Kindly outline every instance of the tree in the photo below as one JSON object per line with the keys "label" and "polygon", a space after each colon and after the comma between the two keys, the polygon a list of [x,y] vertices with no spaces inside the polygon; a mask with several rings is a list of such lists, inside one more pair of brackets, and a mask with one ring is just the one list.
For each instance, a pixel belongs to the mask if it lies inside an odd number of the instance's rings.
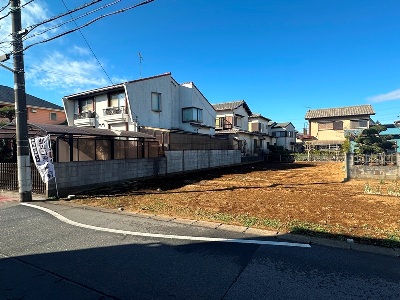
{"label": "tree", "polygon": [[383,136],[379,134],[383,131],[386,131],[386,127],[379,124],[363,130],[359,136],[355,138],[355,142],[357,143],[356,148],[356,152],[360,154],[372,154],[383,153],[390,149],[393,149],[395,145],[394,142],[389,141],[393,137],[389,135]]}
{"label": "tree", "polygon": [[346,137],[346,139],[343,144],[342,147],[342,152],[345,153],[350,153],[351,151],[351,142],[349,137]]}
{"label": "tree", "polygon": [[6,118],[8,119],[10,123],[14,120],[15,116],[15,108],[13,107],[6,106],[1,108],[0,109],[0,118]]}

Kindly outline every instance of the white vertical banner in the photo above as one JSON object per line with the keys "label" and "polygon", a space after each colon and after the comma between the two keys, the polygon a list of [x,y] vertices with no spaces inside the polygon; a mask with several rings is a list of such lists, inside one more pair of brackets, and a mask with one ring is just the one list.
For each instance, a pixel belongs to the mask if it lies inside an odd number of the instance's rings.
{"label": "white vertical banner", "polygon": [[55,172],[53,162],[53,158],[50,143],[50,136],[48,135],[44,137],[39,137],[29,138],[29,140],[32,156],[36,166],[41,176],[43,182],[47,183],[51,179],[55,176]]}

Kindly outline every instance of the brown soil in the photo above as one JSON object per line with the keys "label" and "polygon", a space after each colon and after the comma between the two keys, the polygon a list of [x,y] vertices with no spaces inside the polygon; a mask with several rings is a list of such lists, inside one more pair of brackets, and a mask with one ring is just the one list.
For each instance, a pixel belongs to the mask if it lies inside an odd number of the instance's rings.
{"label": "brown soil", "polygon": [[390,246],[397,245],[400,241],[400,196],[390,196],[387,192],[400,192],[395,181],[352,180],[344,183],[344,168],[342,163],[308,163],[278,164],[258,163],[244,166],[224,168],[189,174],[159,178],[150,180],[128,182],[117,186],[100,189],[81,195],[74,202],[88,205],[115,208],[123,207],[127,211],[164,215],[201,220],[207,220],[230,224],[277,230],[281,232],[295,232],[344,238],[349,237]]}

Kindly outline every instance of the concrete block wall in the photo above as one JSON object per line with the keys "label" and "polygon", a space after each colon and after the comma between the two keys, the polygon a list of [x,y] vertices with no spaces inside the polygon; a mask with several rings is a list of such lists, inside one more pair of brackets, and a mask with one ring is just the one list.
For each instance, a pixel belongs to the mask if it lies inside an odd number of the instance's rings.
{"label": "concrete block wall", "polygon": [[[157,158],[137,159],[94,161],[64,162],[54,163],[55,167],[57,182],[58,196],[64,197],[70,194],[108,184],[116,183],[127,180],[138,178],[144,178],[204,169],[215,167],[233,165],[241,163],[241,155],[239,150],[185,150],[181,151],[166,151],[166,157]],[[47,186],[47,197],[57,196],[57,191],[55,181],[51,180]]]}
{"label": "concrete block wall", "polygon": [[183,172],[184,171],[183,160],[184,162],[182,155],[183,155],[183,151],[166,151],[165,155],[167,160],[167,172],[168,174],[173,173]]}
{"label": "concrete block wall", "polygon": [[167,173],[174,173],[191,171],[224,166],[239,164],[241,163],[241,155],[239,150],[183,150],[179,151],[166,151],[167,163]]}
{"label": "concrete block wall", "polygon": [[350,154],[346,154],[345,164],[346,174],[346,179],[379,179],[396,180],[400,179],[400,153],[397,153],[396,160],[397,158],[397,165],[393,166],[383,166],[361,165],[354,165],[354,154]]}
{"label": "concrete block wall", "polygon": [[92,161],[66,162],[54,163],[56,174],[56,181],[53,180],[48,183],[48,197],[57,195],[56,183],[60,197],[87,189],[106,184],[115,183],[130,179],[151,177],[166,174],[166,158],[157,158],[155,159],[149,158],[147,159],[106,160],[104,161]]}

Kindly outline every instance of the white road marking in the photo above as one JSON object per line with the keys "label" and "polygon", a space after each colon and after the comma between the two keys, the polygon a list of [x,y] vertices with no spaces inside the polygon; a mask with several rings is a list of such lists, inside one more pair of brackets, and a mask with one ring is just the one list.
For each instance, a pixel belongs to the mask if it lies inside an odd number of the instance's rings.
{"label": "white road marking", "polygon": [[113,229],[89,225],[73,221],[47,208],[28,203],[19,203],[22,205],[27,206],[41,210],[50,214],[55,217],[61,221],[71,225],[83,228],[106,232],[119,234],[155,238],[168,239],[185,240],[194,241],[217,242],[249,244],[267,245],[280,246],[297,247],[308,248],[312,247],[308,244],[300,243],[282,242],[255,240],[238,239],[216,238],[202,237],[188,236],[170,235],[151,233],[135,232],[123,230]]}

